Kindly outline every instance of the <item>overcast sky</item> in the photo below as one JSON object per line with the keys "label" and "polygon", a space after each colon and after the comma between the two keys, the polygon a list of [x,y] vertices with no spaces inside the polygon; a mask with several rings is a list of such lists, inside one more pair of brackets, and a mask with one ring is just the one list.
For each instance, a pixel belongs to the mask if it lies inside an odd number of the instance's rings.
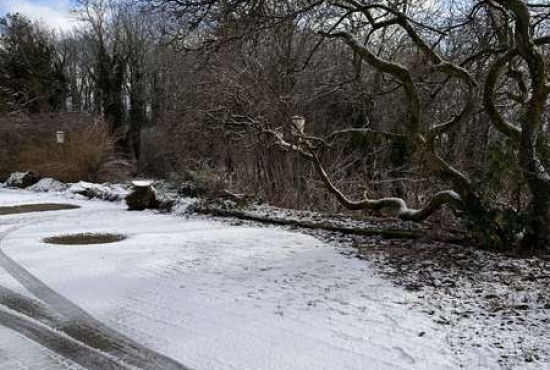
{"label": "overcast sky", "polygon": [[74,26],[75,22],[69,11],[74,0],[0,0],[0,17],[8,13],[20,13],[25,15],[34,20],[40,20],[47,25],[56,29],[67,30]]}

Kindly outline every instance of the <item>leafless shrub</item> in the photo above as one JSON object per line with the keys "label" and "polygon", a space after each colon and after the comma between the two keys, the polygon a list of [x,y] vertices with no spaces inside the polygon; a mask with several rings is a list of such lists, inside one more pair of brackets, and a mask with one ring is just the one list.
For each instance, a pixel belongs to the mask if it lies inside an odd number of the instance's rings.
{"label": "leafless shrub", "polygon": [[[8,160],[2,162],[0,170],[3,174],[17,170],[31,170],[39,172],[42,176],[53,177],[61,181],[72,182],[81,180],[96,181],[100,182],[107,178],[112,179],[121,166],[110,168],[106,164],[113,163],[115,156],[112,136],[109,132],[106,124],[89,116],[78,114],[65,113],[31,116],[6,116],[1,120],[0,141],[3,145],[0,155]],[[64,144],[56,143],[55,134],[59,129],[68,133]]]}
{"label": "leafless shrub", "polygon": [[20,156],[21,166],[37,171],[45,176],[53,177],[66,182],[72,182],[80,180],[100,181],[99,174],[103,165],[113,159],[113,140],[105,126],[99,124],[80,130],[71,132],[65,144],[59,144],[49,141],[24,149]]}

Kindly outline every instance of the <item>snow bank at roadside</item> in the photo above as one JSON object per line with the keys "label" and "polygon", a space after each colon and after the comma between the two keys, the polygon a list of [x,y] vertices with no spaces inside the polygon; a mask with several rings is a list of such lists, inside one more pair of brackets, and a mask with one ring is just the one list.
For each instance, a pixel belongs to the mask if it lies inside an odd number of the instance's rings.
{"label": "snow bank at roadside", "polygon": [[44,178],[35,184],[27,188],[27,190],[38,192],[61,192],[67,189],[70,186],[52,178]]}
{"label": "snow bank at roadside", "polygon": [[[82,181],[78,182],[78,183],[66,184],[52,178],[43,178],[34,184],[25,188],[27,190],[35,192],[56,193],[64,194],[72,198],[90,199],[95,198],[108,201],[122,201],[130,192],[127,185],[123,184],[111,184],[109,183],[99,184]],[[16,172],[11,175],[9,179],[21,179],[25,174],[25,172]],[[0,188],[4,188],[8,187],[8,181],[5,183],[0,183]]]}
{"label": "snow bank at roadside", "polygon": [[89,198],[97,198],[102,200],[111,201],[121,201],[129,194],[129,190],[126,186],[119,184],[96,184],[82,181],[77,183],[73,184],[68,188],[66,192],[70,194],[83,196]]}

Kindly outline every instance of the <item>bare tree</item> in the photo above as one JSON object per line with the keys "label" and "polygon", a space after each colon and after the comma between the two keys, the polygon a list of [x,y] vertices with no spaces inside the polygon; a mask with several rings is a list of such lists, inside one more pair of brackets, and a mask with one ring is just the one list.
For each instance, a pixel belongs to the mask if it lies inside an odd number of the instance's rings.
{"label": "bare tree", "polygon": [[[548,79],[542,46],[547,45],[548,5],[531,4],[521,0],[452,1],[435,4],[421,1],[363,1],[359,0],[313,1],[270,1],[247,0],[228,2],[213,0],[201,2],[181,0],[145,0],[147,9],[160,11],[171,15],[180,22],[180,28],[175,35],[185,49],[215,50],[227,43],[262,38],[262,33],[292,19],[298,32],[319,34],[319,44],[334,41],[345,43],[354,56],[358,72],[366,65],[372,76],[378,76],[378,93],[386,93],[395,100],[385,100],[398,113],[381,117],[377,126],[343,128],[321,135],[311,130],[288,135],[277,129],[267,117],[226,107],[218,120],[268,138],[282,149],[296,152],[313,163],[327,188],[345,208],[353,210],[391,209],[403,220],[423,221],[446,204],[467,219],[472,227],[494,246],[505,247],[517,238],[514,228],[501,222],[503,210],[483,197],[478,182],[447,148],[461,130],[479,118],[488,117],[494,128],[509,138],[518,148],[518,163],[528,181],[531,198],[529,216],[523,239],[524,247],[532,249],[547,249],[550,245],[550,193],[548,187],[548,175],[539,152],[547,143],[542,131],[546,117],[546,103],[548,95]],[[323,153],[332,147],[337,139],[351,135],[370,135],[404,140],[410,149],[413,162],[418,164],[448,187],[433,192],[433,196],[417,209],[410,208],[405,199],[394,197],[351,199],[335,185],[322,160]],[[501,89],[507,97],[513,97],[517,107],[503,108],[495,102],[502,99]],[[462,33],[472,37],[457,47],[458,35]],[[293,110],[288,111],[286,122],[290,127]]]}

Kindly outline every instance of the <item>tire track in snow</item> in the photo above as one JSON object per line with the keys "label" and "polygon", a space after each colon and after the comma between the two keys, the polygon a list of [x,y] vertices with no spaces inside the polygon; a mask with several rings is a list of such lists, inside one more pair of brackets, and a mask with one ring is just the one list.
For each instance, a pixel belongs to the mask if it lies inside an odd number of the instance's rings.
{"label": "tire track in snow", "polygon": [[[97,320],[80,307],[55,291],[8,256],[2,249],[2,242],[7,236],[25,226],[18,225],[10,228],[0,233],[0,266],[11,276],[30,292],[68,320],[67,325],[63,325],[62,330],[71,337],[94,348],[116,356],[135,367],[147,370],[191,370],[191,369],[170,358],[141,345]],[[46,332],[33,328],[29,323],[14,319],[15,323],[10,323],[10,316],[13,320],[13,316],[5,313],[0,318],[0,323],[44,345],[44,343],[38,341],[40,335],[44,334],[46,338],[54,338]],[[112,368],[92,367],[93,369],[106,370]],[[90,361],[90,366],[94,365]]]}
{"label": "tire track in snow", "polygon": [[63,320],[63,318],[52,310],[49,306],[42,302],[25,296],[0,285],[0,304],[7,308],[34,319],[54,329],[61,329]]}
{"label": "tire track in snow", "polygon": [[0,369],[7,370],[87,370],[86,368],[71,360],[63,356],[11,329],[0,325]]}
{"label": "tire track in snow", "polygon": [[32,340],[66,358],[88,369],[99,370],[128,370],[132,368],[109,356],[106,356],[95,349],[82,343],[47,326],[9,309],[5,309],[0,306],[0,324]]}

